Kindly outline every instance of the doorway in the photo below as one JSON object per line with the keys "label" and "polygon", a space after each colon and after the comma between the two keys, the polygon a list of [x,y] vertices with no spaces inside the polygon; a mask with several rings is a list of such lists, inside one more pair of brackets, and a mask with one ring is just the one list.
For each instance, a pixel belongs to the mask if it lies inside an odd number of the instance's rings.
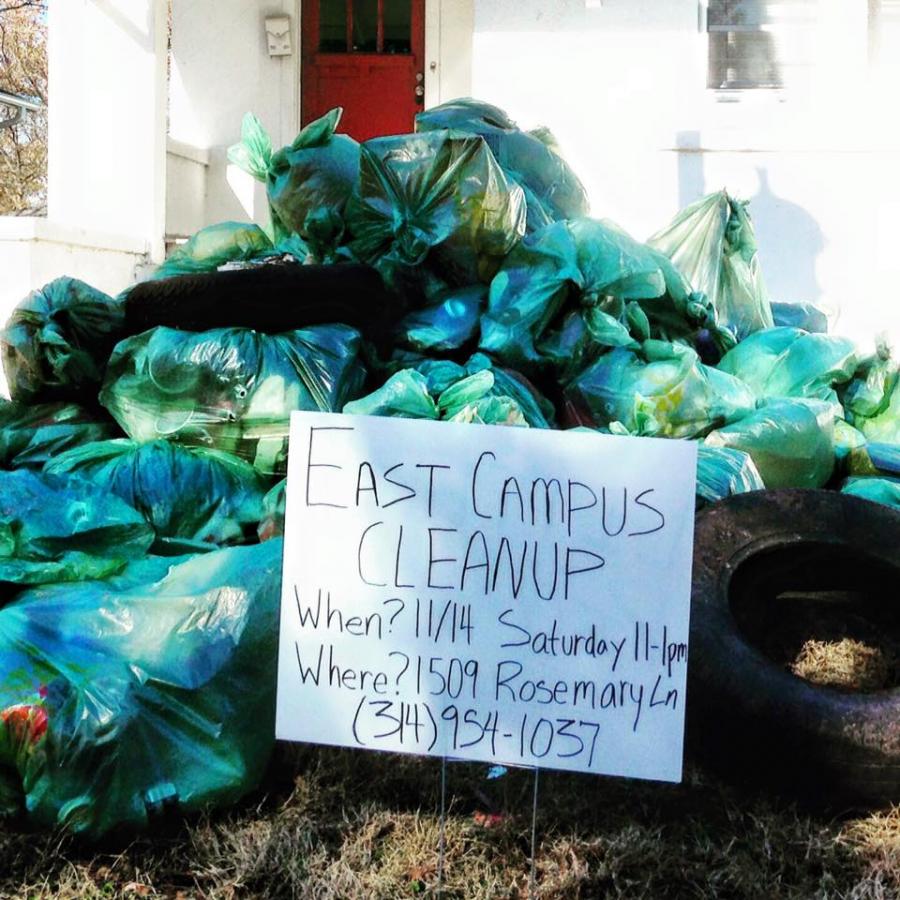
{"label": "doorway", "polygon": [[412,132],[416,113],[424,107],[424,0],[302,0],[301,117],[304,125],[336,106],[345,108],[339,129],[360,141],[382,135]]}

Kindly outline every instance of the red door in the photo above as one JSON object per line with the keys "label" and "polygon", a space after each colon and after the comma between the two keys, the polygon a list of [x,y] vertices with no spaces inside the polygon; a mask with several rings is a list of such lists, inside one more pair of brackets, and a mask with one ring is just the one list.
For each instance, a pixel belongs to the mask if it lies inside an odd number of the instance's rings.
{"label": "red door", "polygon": [[424,0],[302,0],[302,25],[301,113],[304,125],[336,106],[345,108],[339,129],[360,141],[376,136],[412,132],[415,118],[424,101]]}

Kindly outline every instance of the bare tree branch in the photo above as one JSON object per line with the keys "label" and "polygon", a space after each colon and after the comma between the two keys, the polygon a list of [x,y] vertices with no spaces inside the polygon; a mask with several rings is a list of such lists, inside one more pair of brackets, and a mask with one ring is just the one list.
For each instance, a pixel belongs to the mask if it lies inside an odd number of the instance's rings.
{"label": "bare tree branch", "polygon": [[11,12],[24,9],[31,9],[35,10],[46,11],[47,7],[45,0],[20,0],[20,2],[9,4],[0,4],[0,14]]}

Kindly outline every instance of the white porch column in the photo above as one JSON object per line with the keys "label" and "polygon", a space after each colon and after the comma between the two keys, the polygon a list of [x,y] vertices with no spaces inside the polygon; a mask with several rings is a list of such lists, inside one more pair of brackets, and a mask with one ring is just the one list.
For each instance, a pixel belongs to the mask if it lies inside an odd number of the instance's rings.
{"label": "white porch column", "polygon": [[143,240],[154,262],[162,259],[165,219],[167,0],[65,0],[49,4],[49,135],[48,218],[57,224]]}

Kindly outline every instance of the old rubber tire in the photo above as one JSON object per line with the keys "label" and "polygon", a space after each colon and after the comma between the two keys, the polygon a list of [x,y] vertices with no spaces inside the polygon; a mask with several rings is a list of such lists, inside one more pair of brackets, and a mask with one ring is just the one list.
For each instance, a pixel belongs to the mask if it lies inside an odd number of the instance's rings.
{"label": "old rubber tire", "polygon": [[763,654],[747,633],[778,626],[779,606],[789,592],[826,592],[841,595],[876,619],[879,627],[900,636],[900,513],[888,507],[831,491],[782,490],[754,492],[733,497],[704,509],[697,517],[694,556],[688,702],[688,741],[698,756],[741,781],[745,776],[787,788],[817,804],[868,806],[900,801],[900,688],[894,687],[872,693],[847,693],[805,681]]}

